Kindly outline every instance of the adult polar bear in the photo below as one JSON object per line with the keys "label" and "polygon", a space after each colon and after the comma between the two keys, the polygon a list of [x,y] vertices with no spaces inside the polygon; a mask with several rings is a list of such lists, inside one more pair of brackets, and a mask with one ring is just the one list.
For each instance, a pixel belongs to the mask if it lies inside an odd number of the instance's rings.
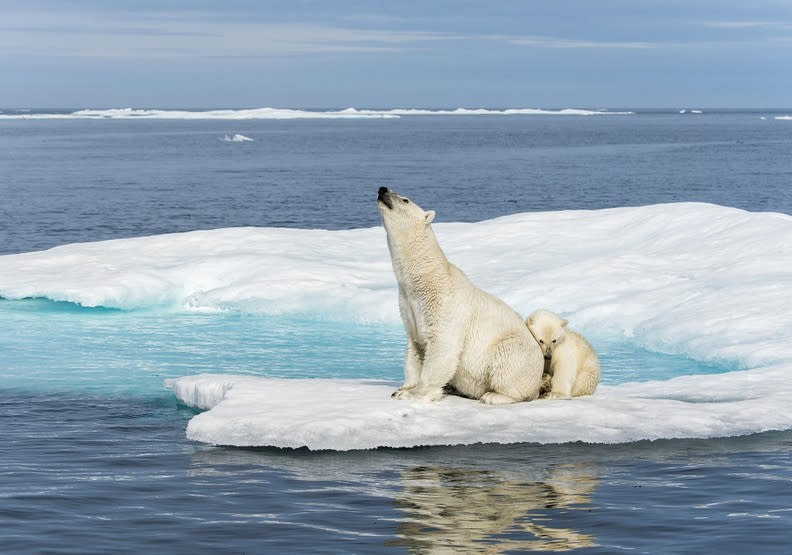
{"label": "adult polar bear", "polygon": [[505,404],[538,398],[544,365],[543,354],[520,315],[500,300],[474,286],[463,272],[449,262],[440,247],[430,226],[435,215],[434,211],[425,212],[407,198],[380,186],[377,202],[385,228],[394,271],[398,282],[400,311],[407,334],[407,344],[404,367],[405,384],[392,395],[399,399],[411,399],[429,402],[439,400],[444,394],[444,386],[448,384],[464,395],[489,404]]}

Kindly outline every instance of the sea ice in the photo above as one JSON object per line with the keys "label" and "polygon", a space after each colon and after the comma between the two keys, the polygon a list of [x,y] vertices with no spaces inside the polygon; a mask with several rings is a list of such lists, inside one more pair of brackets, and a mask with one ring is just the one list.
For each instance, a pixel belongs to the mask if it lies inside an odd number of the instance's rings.
{"label": "sea ice", "polygon": [[[706,361],[728,361],[741,371],[601,387],[593,397],[566,401],[541,401],[495,408],[453,397],[433,406],[390,400],[392,385],[324,380],[305,381],[229,376],[184,377],[168,383],[185,403],[209,410],[194,418],[188,430],[190,437],[213,443],[349,449],[391,445],[531,441],[583,441],[612,442],[671,437],[714,437],[792,428],[792,335],[792,216],[750,212],[708,204],[686,203],[589,211],[524,213],[476,223],[438,223],[433,226],[449,259],[465,271],[474,283],[500,297],[523,315],[542,306],[561,313],[587,334],[627,341],[650,350]],[[0,256],[0,296],[9,299],[36,297],[124,309],[230,311],[309,315],[322,320],[399,322],[396,287],[382,227],[338,231],[262,228],[233,228],[60,246],[47,251]],[[533,248],[552,229],[554,249]]]}
{"label": "sea ice", "polygon": [[[559,443],[581,441],[591,443],[617,443],[648,439],[718,437],[792,428],[792,413],[781,408],[792,402],[792,387],[785,378],[790,367],[778,367],[716,375],[675,378],[667,381],[601,386],[595,395],[572,400],[541,400],[504,406],[489,406],[476,401],[450,396],[431,404],[391,399],[390,394],[401,384],[360,380],[305,379],[283,379],[204,374],[165,381],[184,404],[207,410],[191,419],[186,430],[189,439],[218,445],[279,447],[341,450],[459,444],[532,442],[539,443]],[[757,371],[764,376],[757,384]]]}

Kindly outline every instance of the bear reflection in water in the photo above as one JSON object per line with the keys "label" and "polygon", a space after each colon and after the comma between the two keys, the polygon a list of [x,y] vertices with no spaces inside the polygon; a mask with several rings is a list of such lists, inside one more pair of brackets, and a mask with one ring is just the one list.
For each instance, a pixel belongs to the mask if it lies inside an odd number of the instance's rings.
{"label": "bear reflection in water", "polygon": [[[540,452],[531,444],[504,446],[493,445],[338,452],[319,452],[260,449],[200,449],[192,454],[189,474],[203,495],[211,491],[219,513],[231,514],[258,537],[263,527],[287,545],[294,541],[290,533],[307,534],[307,541],[348,541],[353,537],[359,552],[377,552],[382,545],[414,553],[489,553],[541,551],[564,551],[595,545],[595,536],[573,528],[583,511],[596,510],[591,499],[599,485],[599,464],[593,460],[589,447],[567,446]],[[245,475],[244,487],[240,487],[239,475]]]}
{"label": "bear reflection in water", "polygon": [[571,529],[551,527],[543,523],[558,520],[542,511],[564,509],[570,511],[587,509],[598,483],[596,466],[592,464],[570,464],[548,468],[549,474],[539,481],[521,481],[518,476],[509,477],[496,471],[461,468],[414,466],[400,471],[405,492],[394,502],[408,516],[398,527],[399,540],[389,541],[386,545],[404,547],[413,552],[424,553],[466,552],[497,553],[504,551],[565,551],[594,545],[594,536]]}

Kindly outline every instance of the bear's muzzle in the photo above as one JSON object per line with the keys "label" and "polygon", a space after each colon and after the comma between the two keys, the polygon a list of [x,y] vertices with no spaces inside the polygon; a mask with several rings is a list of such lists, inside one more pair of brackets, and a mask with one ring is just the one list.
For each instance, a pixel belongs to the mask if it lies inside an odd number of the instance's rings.
{"label": "bear's muzzle", "polygon": [[383,203],[389,210],[393,208],[392,202],[390,197],[391,193],[387,187],[380,187],[378,190],[378,198],[377,196],[378,201]]}

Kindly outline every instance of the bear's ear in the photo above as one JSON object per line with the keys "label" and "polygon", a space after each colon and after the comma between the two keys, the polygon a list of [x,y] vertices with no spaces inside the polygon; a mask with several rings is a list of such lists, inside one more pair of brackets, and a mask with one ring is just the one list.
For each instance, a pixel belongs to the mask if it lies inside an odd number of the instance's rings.
{"label": "bear's ear", "polygon": [[525,322],[528,327],[529,325],[529,327],[534,325],[535,321],[533,316],[529,316],[526,320]]}
{"label": "bear's ear", "polygon": [[431,210],[425,213],[425,224],[427,225],[431,223],[434,219],[436,212],[433,210]]}
{"label": "bear's ear", "polygon": [[561,327],[566,327],[568,323],[569,322],[565,319],[564,319],[562,320],[561,321]]}

